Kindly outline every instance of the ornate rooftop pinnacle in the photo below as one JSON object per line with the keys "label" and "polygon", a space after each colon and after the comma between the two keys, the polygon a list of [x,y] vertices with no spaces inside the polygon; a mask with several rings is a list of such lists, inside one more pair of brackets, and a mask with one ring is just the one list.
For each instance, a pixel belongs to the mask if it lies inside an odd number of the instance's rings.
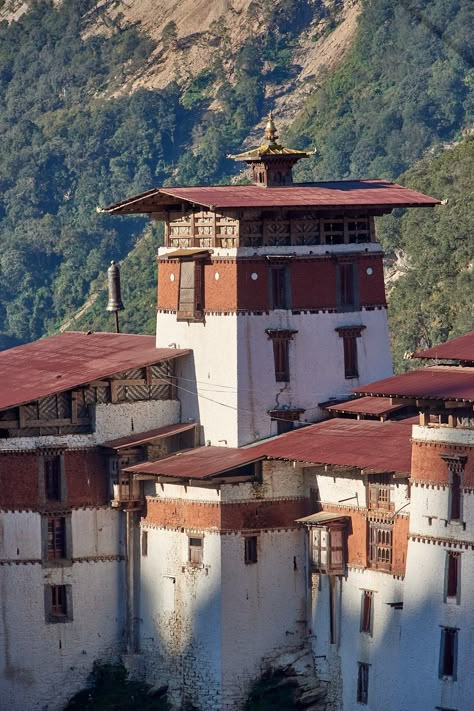
{"label": "ornate rooftop pinnacle", "polygon": [[278,137],[275,124],[273,120],[273,114],[274,113],[270,112],[268,118],[265,128],[265,132],[264,134],[265,138],[269,145],[273,146],[276,145],[276,140]]}
{"label": "ornate rooftop pinnacle", "polygon": [[254,182],[265,187],[287,186],[292,184],[292,167],[299,160],[314,153],[288,148],[277,142],[278,135],[271,111],[265,124],[264,141],[261,145],[240,154],[230,155],[230,159],[246,161],[252,167]]}

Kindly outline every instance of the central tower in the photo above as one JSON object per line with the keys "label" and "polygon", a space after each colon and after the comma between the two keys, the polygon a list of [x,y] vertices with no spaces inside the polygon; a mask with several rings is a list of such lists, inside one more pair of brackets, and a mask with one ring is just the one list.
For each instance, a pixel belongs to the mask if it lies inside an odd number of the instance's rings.
{"label": "central tower", "polygon": [[252,167],[253,184],[155,189],[108,208],[109,213],[147,213],[165,223],[165,241],[158,258],[157,345],[192,349],[193,355],[180,361],[177,372],[183,418],[195,418],[203,425],[203,441],[238,447],[323,417],[319,404],[331,398],[346,397],[355,386],[391,375],[382,250],[376,239],[374,218],[397,207],[432,205],[437,201],[415,192],[381,180],[293,184],[292,168],[297,161],[311,154],[282,146],[270,114],[261,146],[232,157]]}

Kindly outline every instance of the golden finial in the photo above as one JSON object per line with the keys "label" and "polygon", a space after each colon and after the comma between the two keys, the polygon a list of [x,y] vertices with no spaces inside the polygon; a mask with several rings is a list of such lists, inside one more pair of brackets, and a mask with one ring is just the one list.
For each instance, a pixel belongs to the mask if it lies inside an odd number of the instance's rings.
{"label": "golden finial", "polygon": [[273,120],[273,113],[270,111],[267,122],[265,128],[265,138],[269,145],[275,145],[278,137],[275,124]]}

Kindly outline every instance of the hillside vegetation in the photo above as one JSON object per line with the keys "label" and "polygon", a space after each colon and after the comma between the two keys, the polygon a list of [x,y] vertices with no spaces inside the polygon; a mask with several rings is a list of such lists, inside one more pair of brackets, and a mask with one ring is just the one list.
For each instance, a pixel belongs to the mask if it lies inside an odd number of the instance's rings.
{"label": "hillside vegetation", "polygon": [[[288,87],[301,69],[295,62],[303,42],[316,42],[337,29],[344,3],[339,0],[257,0],[233,3],[225,17],[205,30],[214,50],[206,68],[157,90],[139,89],[127,95],[123,87],[131,87],[180,42],[183,24],[169,19],[166,32],[146,32],[119,13],[121,3],[67,0],[58,5],[40,0],[16,22],[0,24],[0,128],[2,139],[0,170],[0,347],[36,338],[66,322],[71,327],[110,328],[110,319],[102,312],[105,294],[99,293],[110,258],[123,259],[123,278],[127,310],[122,319],[124,330],[153,332],[156,281],[154,257],[161,233],[138,218],[113,218],[98,214],[94,208],[160,184],[202,184],[227,181],[238,169],[225,155],[239,148],[275,100],[275,86]],[[472,326],[463,284],[472,277],[472,231],[467,209],[473,148],[469,140],[436,156],[430,148],[459,139],[461,130],[474,122],[474,63],[470,38],[474,9],[471,0],[402,0],[362,0],[356,37],[348,53],[331,72],[320,71],[304,85],[310,94],[303,111],[282,139],[299,147],[316,146],[318,159],[302,162],[298,177],[304,180],[347,176],[397,178],[406,184],[449,201],[447,206],[434,211],[410,210],[398,225],[391,215],[380,222],[380,234],[393,262],[397,255],[405,270],[391,286],[390,301],[398,368],[403,366],[402,353]],[[231,30],[236,10],[253,31],[240,37],[240,45]],[[69,319],[88,300],[92,305],[78,322]]]}

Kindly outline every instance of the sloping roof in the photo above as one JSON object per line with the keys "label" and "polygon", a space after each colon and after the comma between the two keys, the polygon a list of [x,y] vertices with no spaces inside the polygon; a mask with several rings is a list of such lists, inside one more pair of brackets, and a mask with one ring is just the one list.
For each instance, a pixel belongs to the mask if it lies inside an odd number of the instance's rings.
{"label": "sloping roof", "polygon": [[263,454],[256,453],[255,448],[246,449],[212,446],[205,446],[179,453],[153,462],[149,462],[132,466],[124,470],[128,472],[145,473],[159,476],[188,479],[207,479],[264,458]]}
{"label": "sloping roof", "polygon": [[168,348],[156,349],[154,336],[107,333],[67,332],[0,352],[0,409],[11,408],[51,394],[60,392],[133,368],[140,367],[183,356],[191,351]]}
{"label": "sloping roof", "polygon": [[156,188],[99,210],[111,214],[133,214],[158,212],[179,201],[184,201],[209,208],[264,207],[293,207],[302,206],[318,208],[383,207],[390,209],[398,207],[420,207],[438,205],[440,201],[399,185],[384,180],[373,179],[369,180],[338,181],[303,184],[297,184],[287,187],[272,187],[268,188],[258,185],[213,186],[193,187]]}
{"label": "sloping roof", "polygon": [[323,511],[318,512],[302,518],[300,518],[295,521],[299,523],[310,524],[322,524],[327,522],[332,521],[348,518],[348,515],[343,513],[341,514]]}
{"label": "sloping roof", "polygon": [[292,460],[313,464],[353,467],[376,472],[396,472],[409,475],[411,468],[411,426],[402,423],[335,418],[284,434],[252,449],[257,454],[264,454],[270,458]]}
{"label": "sloping roof", "polygon": [[118,450],[129,447],[137,446],[181,433],[196,428],[196,423],[178,423],[124,437],[119,438],[105,442],[100,446]]}
{"label": "sloping roof", "polygon": [[231,155],[229,157],[235,160],[257,160],[264,156],[269,157],[292,156],[302,158],[310,156],[313,152],[292,149],[276,143],[264,143],[262,145],[239,154]]}
{"label": "sloping roof", "polygon": [[454,400],[474,402],[474,368],[455,366],[432,366],[421,369],[410,371],[402,375],[398,375],[355,388],[353,392],[376,396],[442,400]]}
{"label": "sloping roof", "polygon": [[422,358],[446,360],[453,360],[471,363],[474,363],[474,330],[464,335],[445,342],[426,350],[418,352],[413,355],[414,358]]}
{"label": "sloping roof", "polygon": [[390,398],[374,397],[365,396],[336,404],[327,406],[324,409],[335,412],[339,412],[382,416],[394,412],[403,408],[403,405],[391,405]]}

